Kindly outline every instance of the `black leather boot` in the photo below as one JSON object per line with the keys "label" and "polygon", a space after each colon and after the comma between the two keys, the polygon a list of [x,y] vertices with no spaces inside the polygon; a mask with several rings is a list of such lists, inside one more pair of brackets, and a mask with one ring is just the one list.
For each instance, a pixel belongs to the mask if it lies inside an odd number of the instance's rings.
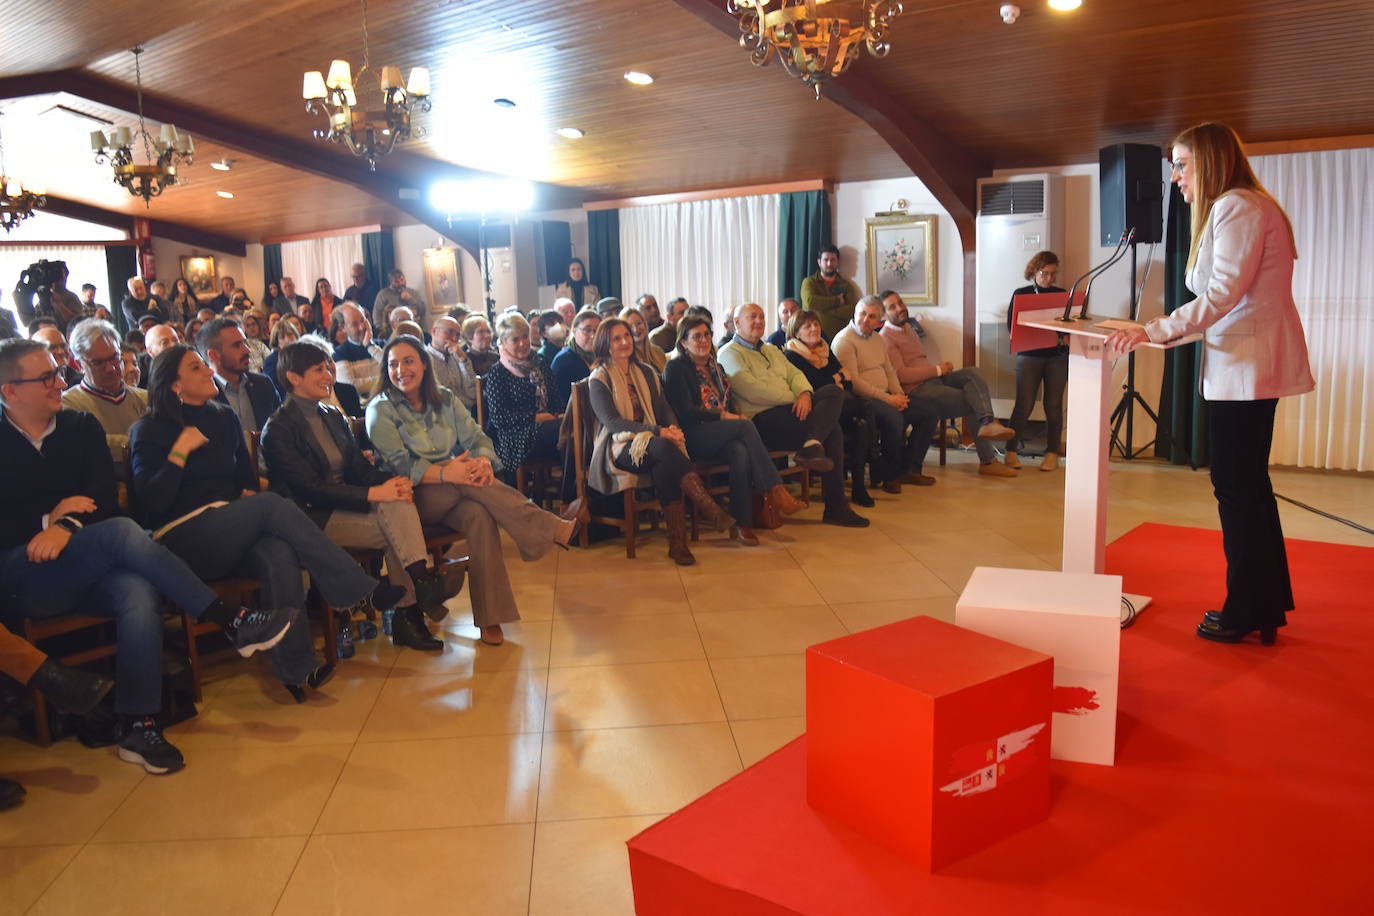
{"label": "black leather boot", "polygon": [[436,622],[442,620],[448,615],[449,611],[445,604],[446,600],[460,593],[464,584],[467,565],[466,560],[447,560],[438,568],[412,578],[414,586],[416,602],[425,615]]}
{"label": "black leather boot", "polygon": [[444,643],[429,632],[423,616],[417,604],[395,609],[392,621],[392,638],[395,645],[426,651],[441,650]]}
{"label": "black leather boot", "polygon": [[27,685],[42,692],[58,711],[70,714],[82,715],[90,712],[113,687],[114,681],[93,673],[59,664],[51,659],[46,659],[33,676]]}
{"label": "black leather boot", "polygon": [[22,785],[11,780],[0,778],[0,811],[11,808],[19,804],[26,795],[26,791]]}

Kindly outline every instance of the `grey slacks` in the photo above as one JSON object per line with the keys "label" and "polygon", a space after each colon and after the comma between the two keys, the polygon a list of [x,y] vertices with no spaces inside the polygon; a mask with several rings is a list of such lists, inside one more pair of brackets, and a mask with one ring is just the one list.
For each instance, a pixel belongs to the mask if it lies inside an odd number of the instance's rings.
{"label": "grey slacks", "polygon": [[426,560],[428,553],[419,516],[414,503],[398,502],[372,503],[367,512],[333,510],[324,526],[324,533],[330,540],[343,547],[350,548],[385,549],[388,582],[406,590],[399,606],[415,604],[414,584],[404,569],[413,563]]}

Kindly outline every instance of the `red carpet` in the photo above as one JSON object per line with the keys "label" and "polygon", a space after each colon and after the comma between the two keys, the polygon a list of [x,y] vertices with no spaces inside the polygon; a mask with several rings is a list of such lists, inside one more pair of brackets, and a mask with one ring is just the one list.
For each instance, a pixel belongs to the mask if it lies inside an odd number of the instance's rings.
{"label": "red carpet", "polygon": [[1192,635],[1203,610],[1218,606],[1224,576],[1219,532],[1152,524],[1135,529],[1108,547],[1107,571],[1122,574],[1126,591],[1152,595],[1155,602],[1123,636],[1117,764],[1114,768],[1054,761],[1052,810],[1046,821],[932,875],[925,875],[805,806],[804,738],[631,840],[630,855],[638,913],[795,913],[875,914],[894,913],[1210,913],[1374,913],[1374,687],[1374,549],[1289,540],[1297,607],[1274,647],[1212,644]]}

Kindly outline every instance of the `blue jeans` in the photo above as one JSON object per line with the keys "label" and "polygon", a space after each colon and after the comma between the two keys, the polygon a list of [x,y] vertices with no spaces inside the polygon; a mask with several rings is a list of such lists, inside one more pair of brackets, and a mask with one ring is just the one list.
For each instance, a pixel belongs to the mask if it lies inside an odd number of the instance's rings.
{"label": "blue jeans", "polygon": [[907,393],[913,401],[920,400],[938,410],[938,416],[948,418],[966,416],[972,420],[976,448],[980,461],[985,464],[997,458],[992,440],[977,437],[978,420],[993,415],[989,389],[985,380],[973,369],[965,368],[939,377],[928,379]]}
{"label": "blue jeans", "polygon": [[783,482],[753,423],[748,420],[719,420],[696,424],[684,431],[689,454],[694,460],[703,461],[715,460],[729,465],[730,515],[743,527],[753,526],[751,492],[762,493]]}
{"label": "blue jeans", "polygon": [[[365,573],[348,553],[328,539],[294,502],[274,493],[261,493],[206,511],[166,533],[161,540],[169,550],[181,557],[196,574],[209,581],[233,575],[260,580],[263,607],[274,609],[295,607],[304,610],[305,592],[300,570],[306,570],[327,603],[334,607],[349,607],[365,599],[379,583]],[[302,619],[271,652],[276,675],[283,684],[302,684],[317,663],[309,627]]]}
{"label": "blue jeans", "polygon": [[23,617],[50,618],[78,611],[115,620],[117,644],[117,712],[132,715],[155,714],[161,706],[162,595],[199,616],[217,596],[176,556],[150,539],[145,531],[128,518],[112,518],[76,531],[57,559],[39,565],[28,561],[26,544],[11,548],[0,561],[0,584],[6,620],[16,624]]}

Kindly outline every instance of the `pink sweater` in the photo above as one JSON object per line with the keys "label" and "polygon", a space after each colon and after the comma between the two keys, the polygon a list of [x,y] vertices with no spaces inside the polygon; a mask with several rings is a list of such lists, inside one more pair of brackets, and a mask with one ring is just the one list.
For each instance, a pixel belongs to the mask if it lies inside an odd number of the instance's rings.
{"label": "pink sweater", "polygon": [[888,349],[889,359],[896,373],[903,390],[908,391],[925,381],[938,375],[938,367],[928,358],[918,335],[910,324],[900,328],[886,321],[880,330]]}

